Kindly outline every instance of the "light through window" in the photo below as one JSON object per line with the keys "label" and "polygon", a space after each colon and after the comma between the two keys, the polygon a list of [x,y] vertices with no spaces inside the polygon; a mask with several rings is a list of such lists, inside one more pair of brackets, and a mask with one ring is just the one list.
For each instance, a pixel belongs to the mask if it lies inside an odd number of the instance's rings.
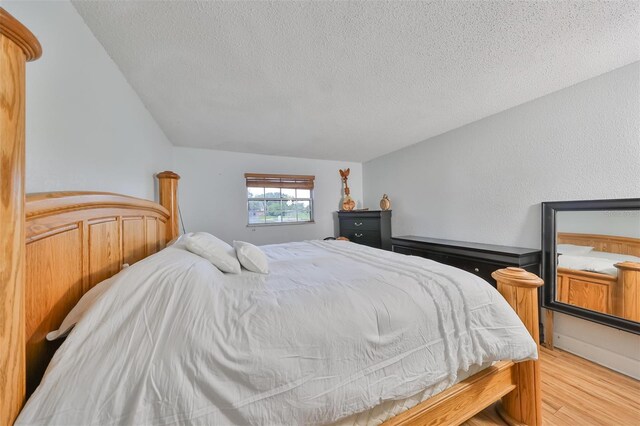
{"label": "light through window", "polygon": [[308,223],[313,222],[313,196],[314,176],[258,174],[247,173],[245,176],[247,184],[248,225],[281,225],[299,223]]}

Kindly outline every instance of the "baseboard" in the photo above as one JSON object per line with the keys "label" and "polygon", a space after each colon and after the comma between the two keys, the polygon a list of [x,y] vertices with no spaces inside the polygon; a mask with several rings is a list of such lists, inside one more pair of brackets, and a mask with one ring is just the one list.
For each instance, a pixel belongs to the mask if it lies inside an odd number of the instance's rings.
{"label": "baseboard", "polygon": [[634,378],[640,381],[640,361],[607,350],[603,348],[581,340],[568,336],[554,333],[554,347],[561,349],[626,375]]}

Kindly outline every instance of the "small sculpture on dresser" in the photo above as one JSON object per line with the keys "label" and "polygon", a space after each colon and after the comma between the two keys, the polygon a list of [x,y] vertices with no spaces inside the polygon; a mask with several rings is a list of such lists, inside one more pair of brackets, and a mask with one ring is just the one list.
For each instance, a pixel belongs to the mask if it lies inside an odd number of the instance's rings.
{"label": "small sculpture on dresser", "polygon": [[350,167],[344,170],[340,169],[339,171],[342,178],[342,181],[344,185],[344,193],[345,195],[342,201],[341,208],[344,211],[352,211],[355,207],[355,201],[351,199],[350,194],[350,190],[348,186],[348,178],[350,171]]}
{"label": "small sculpture on dresser", "polygon": [[388,194],[383,194],[383,196],[380,202],[380,206],[381,210],[385,211],[390,209],[391,207],[391,203],[387,195]]}

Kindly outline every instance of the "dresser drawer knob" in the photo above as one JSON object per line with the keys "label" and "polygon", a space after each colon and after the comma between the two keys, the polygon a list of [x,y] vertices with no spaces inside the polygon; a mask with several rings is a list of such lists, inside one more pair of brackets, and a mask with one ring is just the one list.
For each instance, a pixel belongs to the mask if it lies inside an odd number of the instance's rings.
{"label": "dresser drawer knob", "polygon": [[474,268],[475,273],[476,272],[479,272],[479,268]]}
{"label": "dresser drawer knob", "polygon": [[354,225],[358,227],[362,225],[364,223],[360,222],[354,222]]}
{"label": "dresser drawer knob", "polygon": [[358,234],[360,233],[355,233],[355,237],[359,238],[363,236],[363,235],[362,233]]}

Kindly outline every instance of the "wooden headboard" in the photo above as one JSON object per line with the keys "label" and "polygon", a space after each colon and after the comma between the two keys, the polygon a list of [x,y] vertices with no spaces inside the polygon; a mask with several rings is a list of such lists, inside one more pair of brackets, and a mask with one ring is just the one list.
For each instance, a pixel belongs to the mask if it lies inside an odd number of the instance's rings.
{"label": "wooden headboard", "polygon": [[159,172],[159,203],[116,194],[89,192],[60,192],[25,195],[25,63],[40,57],[42,50],[38,41],[28,29],[0,6],[0,248],[2,255],[0,266],[0,426],[13,424],[24,403],[26,395],[36,387],[57,346],[45,340],[46,333],[59,327],[60,323],[80,298],[95,284],[117,273],[124,263],[133,263],[161,249],[178,234],[177,184],[179,176],[172,172]]}
{"label": "wooden headboard", "polygon": [[168,189],[172,197],[163,196],[162,203],[171,207],[172,211],[154,202],[117,194],[90,192],[64,192],[42,193],[27,195],[25,209],[26,272],[25,289],[25,327],[26,391],[28,395],[35,389],[58,345],[44,340],[47,333],[58,328],[64,318],[83,295],[96,284],[120,271],[124,263],[132,264],[164,248],[166,242],[177,234],[177,216],[170,200],[175,199],[177,176],[171,172],[164,172],[158,175],[161,189]]}
{"label": "wooden headboard", "polygon": [[640,257],[640,239],[636,238],[594,234],[566,233],[559,232],[557,235],[557,244],[570,244],[593,247],[595,251],[630,255]]}
{"label": "wooden headboard", "polygon": [[43,53],[40,44],[31,32],[0,6],[0,248],[2,257],[0,263],[0,426],[12,424],[23,404],[25,395],[24,294],[25,288],[25,241],[24,237],[25,179],[25,77],[26,61],[36,60]]}

